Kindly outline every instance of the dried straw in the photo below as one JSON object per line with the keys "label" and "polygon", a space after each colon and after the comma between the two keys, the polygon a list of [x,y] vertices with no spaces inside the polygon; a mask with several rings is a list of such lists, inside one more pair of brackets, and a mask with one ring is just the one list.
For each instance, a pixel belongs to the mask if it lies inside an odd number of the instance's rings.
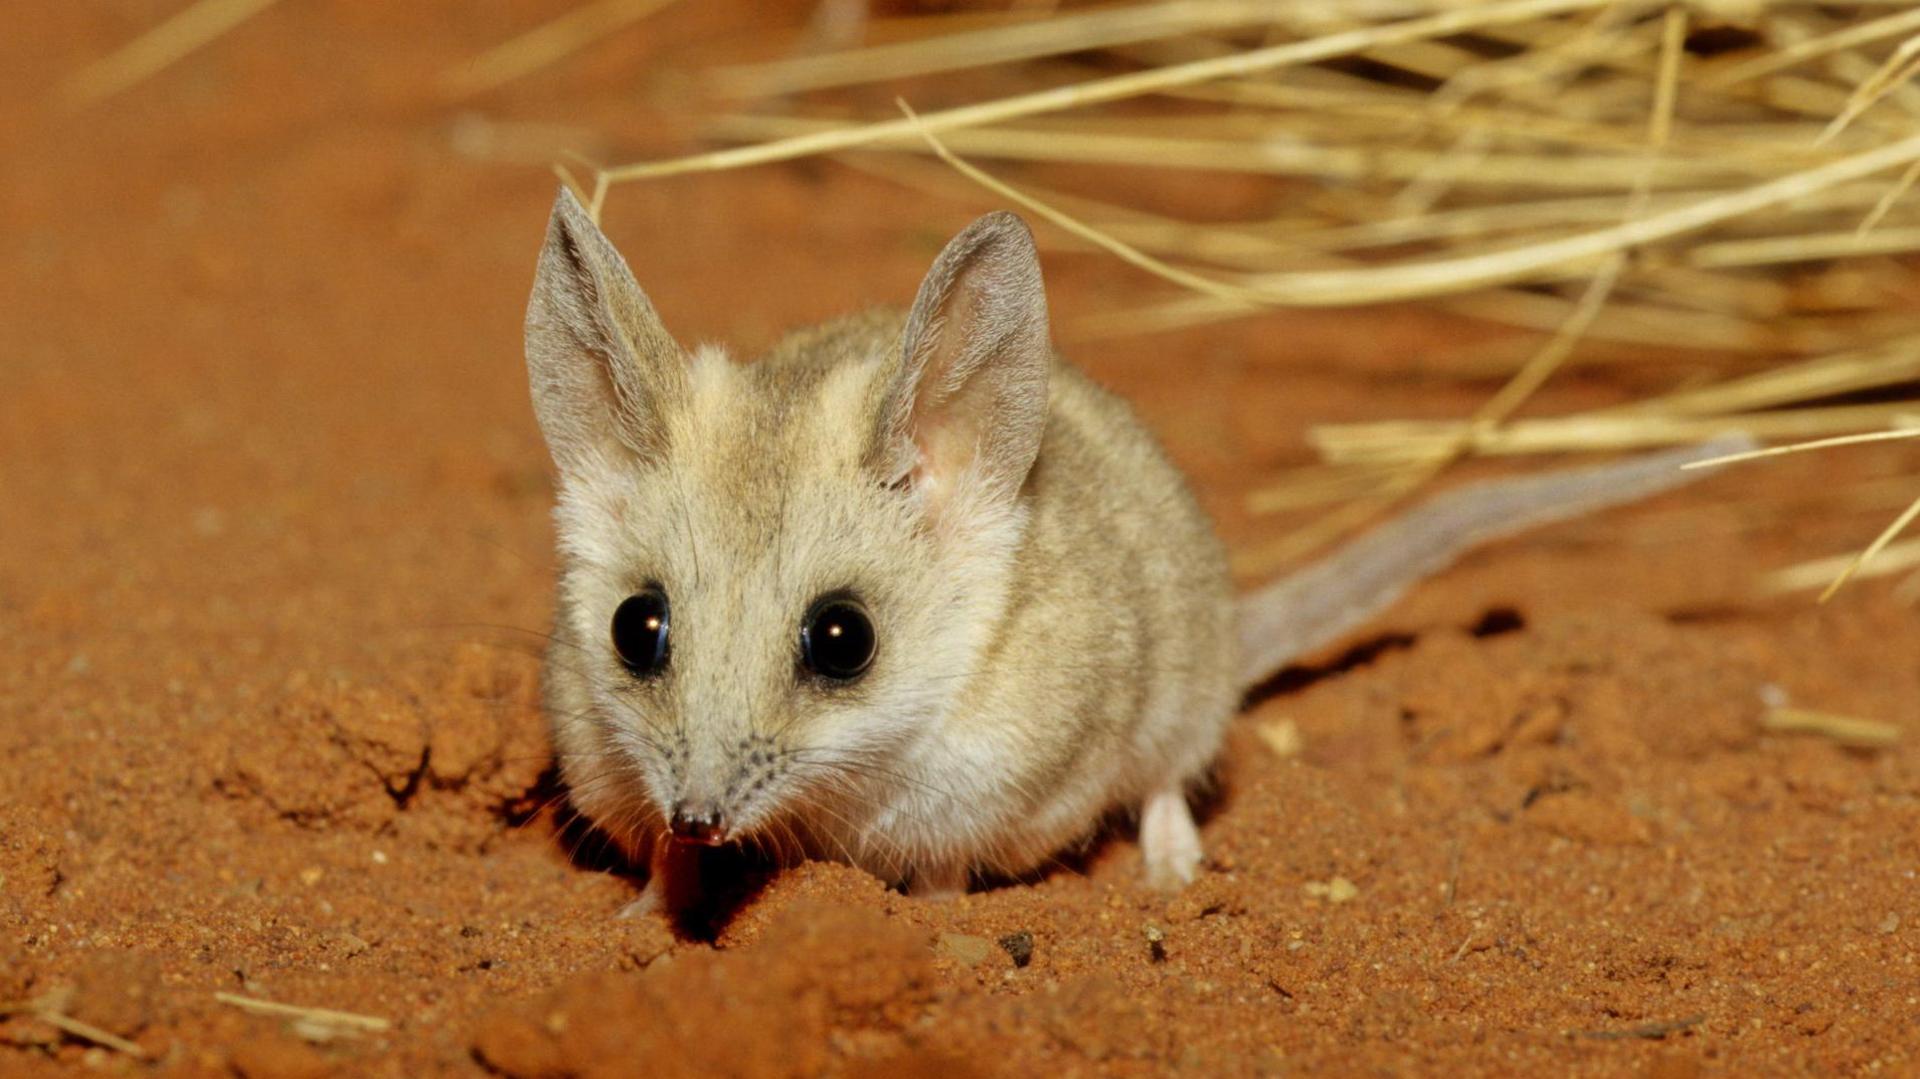
{"label": "dried straw", "polygon": [[678,159],[616,167],[606,171],[607,182],[619,183],[700,171],[713,171],[824,154],[888,140],[1002,122],[1038,114],[1113,102],[1225,78],[1244,77],[1284,67],[1341,57],[1388,44],[1460,33],[1510,22],[1599,7],[1610,0],[1509,0],[1465,9],[1194,62],[1090,81],[907,119],[813,133],[759,145]]}
{"label": "dried straw", "polygon": [[1683,469],[1708,468],[1819,449],[1883,441],[1920,437],[1920,429],[1897,429],[1836,437],[1750,451],[1697,461],[1682,465]]}
{"label": "dried straw", "polygon": [[[1867,570],[1876,557],[1892,549],[1893,542],[1920,514],[1920,499],[1916,499],[1861,552],[1838,559],[1824,559],[1778,571],[1770,578],[1770,585],[1777,590],[1797,590],[1809,575],[1831,578],[1818,599],[1824,604],[1853,577],[1872,575]],[[1730,464],[1827,448],[1920,437],[1920,427],[1906,426],[1888,430],[1822,439],[1709,459],[1683,467],[1699,467]],[[1903,549],[1901,558],[1887,559],[1884,566],[1872,567],[1878,572],[1894,572],[1911,564],[1904,556],[1907,552]]]}
{"label": "dried straw", "polygon": [[390,1030],[393,1022],[381,1017],[329,1009],[291,1005],[217,990],[214,994],[216,1001],[254,1014],[298,1020],[334,1027],[350,1028],[378,1033]]}
{"label": "dried straw", "polygon": [[1853,557],[1820,595],[1819,602],[1824,603],[1831,599],[1848,581],[1859,573],[1896,539],[1916,518],[1920,518],[1920,498],[1916,498],[1897,518],[1882,530],[1866,548]]}
{"label": "dried straw", "polygon": [[1885,748],[1896,743],[1901,735],[1900,728],[1889,723],[1798,708],[1782,707],[1768,710],[1761,718],[1761,728],[1774,733],[1806,733],[1821,736],[1843,746],[1861,749]]}
{"label": "dried straw", "polygon": [[1269,0],[1178,0],[1171,2],[1067,13],[1045,19],[871,47],[719,69],[712,74],[712,84],[722,93],[739,97],[770,96],[947,72],[968,68],[1017,62],[1180,35],[1221,31],[1276,21],[1284,12]]}
{"label": "dried straw", "polygon": [[147,1053],[141,1046],[125,1038],[67,1014],[73,995],[72,986],[61,986],[30,999],[12,1002],[0,1002],[0,1016],[26,1015],[51,1026],[70,1036],[110,1049],[136,1059],[146,1059]]}
{"label": "dried straw", "polygon": [[1771,74],[1832,53],[1848,50],[1883,39],[1920,30],[1920,7],[1843,28],[1822,36],[1807,39],[1741,63],[1727,66],[1704,77],[1708,86],[1723,87]]}
{"label": "dried straw", "polygon": [[1467,439],[1474,454],[1492,456],[1616,451],[1696,442],[1741,432],[1762,439],[1825,437],[1884,426],[1909,414],[1914,407],[1909,401],[1878,404],[1814,407],[1699,417],[1620,410],[1517,420],[1496,431],[1476,430],[1469,421],[1384,421],[1371,423],[1318,425],[1308,429],[1308,439],[1329,463],[1380,466],[1429,458],[1443,446]]}
{"label": "dried straw", "polygon": [[547,67],[665,7],[674,0],[599,0],[576,8],[491,49],[447,72],[442,81],[445,94],[452,99],[478,95]]}
{"label": "dried straw", "polygon": [[1920,72],[1920,34],[1905,42],[1888,57],[1881,67],[1872,72],[1849,98],[1846,107],[1821,134],[1822,141],[1835,136],[1875,104],[1893,94]]}
{"label": "dried straw", "polygon": [[80,69],[62,83],[58,94],[68,107],[77,108],[90,105],[138,84],[271,6],[277,0],[199,0],[108,55]]}
{"label": "dried straw", "polygon": [[1864,579],[1890,575],[1920,567],[1920,539],[1884,545],[1870,565],[1857,565],[1859,553],[1849,553],[1805,561],[1770,571],[1763,580],[1763,590],[1772,593],[1784,593],[1831,588],[1836,580],[1852,566],[1854,579]]}
{"label": "dried straw", "polygon": [[[1109,313],[1075,330],[1099,334],[1163,332],[1277,307],[1414,302],[1543,336],[1535,344],[1514,336],[1453,351],[1445,369],[1462,379],[1501,376],[1503,386],[1465,420],[1318,425],[1307,436],[1320,460],[1250,493],[1255,512],[1331,506],[1317,521],[1242,558],[1241,569],[1259,573],[1367,521],[1463,455],[1606,451],[1696,440],[1736,430],[1774,439],[1848,439],[1905,422],[1917,410],[1904,388],[1920,378],[1920,318],[1908,313],[1914,281],[1898,258],[1920,249],[1920,209],[1903,198],[1920,179],[1920,15],[1907,2],[1766,0],[1735,7],[1654,0],[1378,0],[1270,5],[1232,0],[1175,0],[1075,11],[1042,21],[1004,13],[989,23],[899,19],[932,32],[880,45],[720,70],[713,81],[730,94],[780,95],[995,66],[1031,65],[1040,88],[916,115],[865,120],[845,108],[727,113],[701,125],[731,148],[598,170],[587,194],[595,211],[619,183],[826,155],[943,195],[955,186],[911,158],[926,153],[958,179],[1051,225],[1042,240],[1104,251],[1170,284],[1176,295]],[[986,160],[1269,174],[1292,184],[1283,208],[1255,220],[1195,223],[1013,182],[980,167]],[[1700,349],[1665,393],[1571,416],[1520,416],[1556,372],[1577,361],[1654,365]],[[1755,45],[1725,58],[1693,52],[1686,31],[1695,17],[1752,30]],[[1841,399],[1867,390],[1886,396],[1867,404]]]}

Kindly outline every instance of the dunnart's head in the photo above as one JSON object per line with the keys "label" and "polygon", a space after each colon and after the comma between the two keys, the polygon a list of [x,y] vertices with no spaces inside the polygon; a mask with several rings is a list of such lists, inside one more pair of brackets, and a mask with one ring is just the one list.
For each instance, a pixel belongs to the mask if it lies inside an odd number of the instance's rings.
{"label": "dunnart's head", "polygon": [[870,812],[899,794],[893,761],[942,714],[1000,621],[1026,519],[1021,494],[1046,425],[1050,353],[1044,295],[1030,235],[1019,218],[1001,213],[977,220],[940,254],[905,321],[878,315],[790,340],[761,362],[738,364],[717,348],[683,349],[666,331],[618,254],[572,195],[563,192],[554,209],[525,326],[534,407],[558,469],[557,531],[562,563],[553,699],[573,706],[555,718],[557,747],[580,808],[616,832],[662,821],[685,843],[778,837],[819,817]]}

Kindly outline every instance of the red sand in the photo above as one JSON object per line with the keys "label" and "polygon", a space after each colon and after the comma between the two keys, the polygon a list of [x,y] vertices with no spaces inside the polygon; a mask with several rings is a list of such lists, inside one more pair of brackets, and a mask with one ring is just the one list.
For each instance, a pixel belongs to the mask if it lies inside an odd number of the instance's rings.
{"label": "red sand", "polygon": [[[308,1075],[680,1075],[1773,1074],[1915,1070],[1919,739],[1873,754],[1758,730],[1764,684],[1807,706],[1915,725],[1920,626],[1876,583],[1815,611],[1808,597],[1750,598],[1762,569],[1860,544],[1910,492],[1913,453],[1894,447],[1753,468],[1642,508],[1548,530],[1480,553],[1394,610],[1351,663],[1320,655],[1237,727],[1204,831],[1213,862],[1201,881],[1172,901],[1136,888],[1137,849],[1123,833],[1042,879],[941,904],[910,900],[845,867],[813,864],[778,875],[706,944],[611,916],[634,892],[579,835],[555,830],[534,660],[550,596],[547,465],[526,401],[518,328],[553,181],[540,164],[471,158],[476,128],[434,97],[438,72],[568,5],[332,2],[282,4],[132,92],[77,114],[52,108],[50,86],[180,4],[25,5],[0,40],[0,566],[0,1002],[62,991],[67,1014],[138,1044],[148,1065],[22,1015],[0,1020],[0,1072]],[[1276,466],[1306,460],[1301,431],[1324,419],[1464,414],[1490,387],[1431,377],[1471,329],[1410,312],[1278,314],[1202,332],[1102,342],[1075,328],[1097,312],[1166,293],[1108,259],[1048,253],[1059,338],[1073,357],[1137,401],[1243,548],[1300,521],[1252,521],[1238,499]],[[989,204],[923,196],[825,162],[619,188],[606,219],[676,333],[757,348],[793,326],[871,301],[905,301],[939,240]],[[472,107],[474,114],[577,126],[623,157],[684,148],[667,109],[692,64],[741,55],[744,4],[681,7]],[[1126,197],[1178,213],[1250,214],[1284,205],[1284,191],[1256,181],[1142,173]],[[1563,377],[1543,409],[1613,400],[1712,366],[1600,368]],[[216,1002],[217,991],[386,1017],[386,1032],[320,1031]],[[1296,723],[1305,751],[1281,760],[1255,732],[1282,719]],[[991,79],[916,90],[923,107],[963,98]],[[1025,967],[1000,941],[1031,938]]]}

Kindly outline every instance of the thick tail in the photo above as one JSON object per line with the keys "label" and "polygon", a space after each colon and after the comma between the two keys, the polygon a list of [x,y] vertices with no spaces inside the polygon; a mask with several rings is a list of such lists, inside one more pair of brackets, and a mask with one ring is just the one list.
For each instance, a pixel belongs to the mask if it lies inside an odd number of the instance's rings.
{"label": "thick tail", "polygon": [[1443,569],[1475,546],[1530,528],[1648,497],[1702,478],[1706,473],[1680,470],[1684,464],[1754,448],[1751,439],[1737,435],[1682,449],[1648,454],[1618,462],[1539,475],[1495,480],[1456,488],[1377,528],[1330,555],[1240,599],[1238,614],[1242,686],[1254,685],[1300,655],[1343,635],[1394,602],[1415,583]]}

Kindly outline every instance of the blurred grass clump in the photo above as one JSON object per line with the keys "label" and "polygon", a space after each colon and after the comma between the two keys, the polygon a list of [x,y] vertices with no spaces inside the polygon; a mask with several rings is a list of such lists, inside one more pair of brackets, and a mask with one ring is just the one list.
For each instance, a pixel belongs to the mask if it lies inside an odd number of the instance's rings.
{"label": "blurred grass clump", "polygon": [[[716,98],[735,102],[704,121],[706,134],[729,147],[694,156],[598,168],[583,192],[598,206],[618,183],[827,154],[924,186],[976,183],[1055,226],[1064,241],[1104,248],[1171,283],[1164,302],[1111,313],[1095,332],[1158,332],[1285,307],[1415,302],[1528,331],[1453,364],[1465,378],[1504,372],[1504,386],[1460,420],[1322,425],[1309,432],[1320,462],[1277,477],[1249,496],[1254,513],[1324,506],[1311,524],[1243,554],[1242,571],[1260,574],[1358,528],[1463,456],[1618,450],[1743,432],[1774,440],[1901,437],[1920,411],[1910,392],[1920,374],[1920,317],[1908,254],[1920,247],[1920,207],[1905,197],[1920,175],[1920,10],[1906,3],[1821,4],[1784,0],[1506,0],[1473,4],[1440,0],[1179,0],[1082,8],[1027,4],[985,15],[888,19],[887,43],[814,51],[708,73]],[[1271,174],[1298,187],[1284,215],[1226,223],[1181,221],[1120,203],[1006,183],[980,162],[1067,161],[1111,169],[1120,192],[1128,169]],[[1638,362],[1685,354],[1691,375],[1645,400],[1576,414],[1514,419],[1532,394],[1566,363]],[[850,107],[831,93],[985,68],[1025,77],[1033,89],[921,114]],[[826,3],[849,39],[865,5]],[[1906,546],[1878,552],[1881,572],[1920,560]],[[1785,569],[1773,585],[1796,587],[1824,563]],[[1698,379],[1700,356],[1713,357],[1715,378]]]}

